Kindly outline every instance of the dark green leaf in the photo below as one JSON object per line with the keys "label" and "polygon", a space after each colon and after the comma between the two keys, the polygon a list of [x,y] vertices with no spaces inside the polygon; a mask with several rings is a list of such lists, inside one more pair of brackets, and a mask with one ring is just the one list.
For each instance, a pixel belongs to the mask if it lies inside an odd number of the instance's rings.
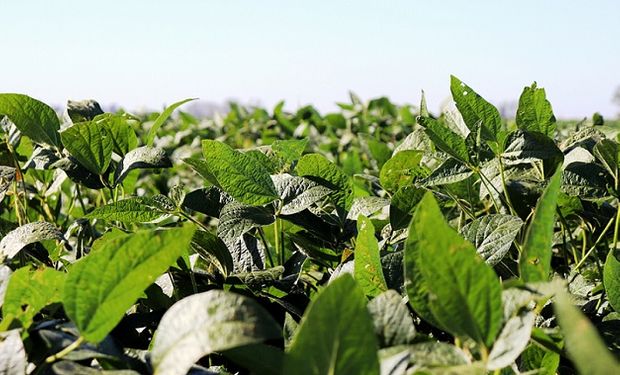
{"label": "dark green leaf", "polygon": [[501,118],[498,110],[491,104],[484,99],[472,89],[461,81],[456,76],[451,76],[451,83],[450,87],[452,95],[458,109],[461,114],[466,125],[472,130],[478,126],[477,124],[480,123],[482,128],[482,138],[488,140],[495,141],[498,133],[501,128]]}
{"label": "dark green leaf", "polygon": [[609,302],[615,311],[620,312],[620,262],[616,257],[616,251],[610,250],[607,256],[604,267],[603,279],[605,288]]}
{"label": "dark green leaf", "polygon": [[454,132],[437,120],[429,117],[420,117],[419,120],[421,125],[425,128],[425,132],[433,142],[436,147],[442,151],[467,164],[470,160],[467,146],[464,138]]}
{"label": "dark green leaf", "polygon": [[130,223],[148,223],[159,219],[167,215],[167,212],[160,209],[157,203],[152,199],[144,197],[137,197],[120,200],[97,208],[84,217],[89,218],[95,218],[107,220],[112,220]]}
{"label": "dark green leaf", "polygon": [[172,166],[172,163],[164,149],[144,146],[129,151],[121,160],[115,172],[115,184],[121,183],[129,172],[130,171],[137,168],[168,168]]}
{"label": "dark green leaf", "polygon": [[22,94],[7,94],[0,94],[0,114],[7,116],[23,134],[30,138],[32,141],[58,147],[62,146],[59,133],[60,123],[54,110],[47,105],[37,100]]}
{"label": "dark green leaf", "polygon": [[341,169],[321,155],[317,154],[307,154],[300,159],[295,170],[299,176],[312,177],[319,182],[325,182],[325,186],[333,190],[331,194],[337,206],[343,210],[348,210],[351,206],[353,197],[352,184],[349,178]]}
{"label": "dark green leaf", "polygon": [[545,90],[537,87],[536,81],[529,87],[525,87],[519,100],[519,104],[516,116],[516,123],[519,128],[525,130],[539,132],[553,138],[556,120],[553,113],[551,105],[546,98]]}

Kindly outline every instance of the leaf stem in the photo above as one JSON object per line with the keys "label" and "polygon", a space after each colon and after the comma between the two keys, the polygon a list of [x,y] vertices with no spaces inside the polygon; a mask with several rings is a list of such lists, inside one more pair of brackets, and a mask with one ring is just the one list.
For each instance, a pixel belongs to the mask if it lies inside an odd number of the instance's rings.
{"label": "leaf stem", "polygon": [[61,359],[71,352],[78,348],[84,341],[84,337],[80,336],[77,340],[70,344],[66,347],[57,353],[46,358],[46,363],[52,363],[59,359]]}

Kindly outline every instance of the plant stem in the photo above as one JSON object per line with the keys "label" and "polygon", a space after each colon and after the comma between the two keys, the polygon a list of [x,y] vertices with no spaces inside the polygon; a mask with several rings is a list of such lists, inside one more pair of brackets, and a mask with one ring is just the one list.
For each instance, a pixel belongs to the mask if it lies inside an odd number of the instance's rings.
{"label": "plant stem", "polygon": [[616,215],[614,228],[613,243],[613,250],[614,252],[617,248],[618,236],[620,224],[620,199],[618,199],[617,206],[617,210]]}
{"label": "plant stem", "polygon": [[270,267],[274,267],[275,265],[272,258],[270,247],[267,241],[266,240],[262,227],[258,227],[258,233],[261,240],[266,251],[268,259],[270,263]]}
{"label": "plant stem", "polygon": [[283,265],[284,263],[284,256],[282,248],[282,245],[280,241],[281,238],[280,233],[280,220],[278,216],[276,216],[276,218],[274,222],[274,235],[275,247],[276,257],[278,258],[279,264],[279,265]]}
{"label": "plant stem", "polygon": [[59,359],[61,359],[68,354],[79,347],[84,340],[84,339],[81,335],[78,339],[57,353],[46,358],[46,363],[52,363]]}
{"label": "plant stem", "polygon": [[[617,231],[618,225],[618,214],[615,219],[614,221],[614,218],[610,219],[606,226],[601,233],[597,239],[587,252],[583,255],[582,259],[576,264],[575,269],[576,270],[580,267],[589,256],[596,248],[596,247],[603,238],[611,226],[612,223],[616,222],[615,230],[616,229]],[[615,244],[617,240],[617,233],[615,233],[614,236],[614,250],[615,248]],[[620,212],[620,210],[617,211]]]}
{"label": "plant stem", "polygon": [[499,167],[502,185],[502,187],[506,201],[507,204],[510,211],[512,215],[517,216],[518,216],[515,209],[514,208],[507,190],[507,188],[505,176],[503,163],[500,156],[499,158],[498,156]]}

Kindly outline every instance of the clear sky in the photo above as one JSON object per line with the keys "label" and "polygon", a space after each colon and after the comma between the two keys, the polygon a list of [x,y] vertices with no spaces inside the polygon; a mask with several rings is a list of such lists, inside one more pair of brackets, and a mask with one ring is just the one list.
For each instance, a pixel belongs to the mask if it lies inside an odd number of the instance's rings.
{"label": "clear sky", "polygon": [[349,89],[366,99],[385,94],[398,103],[418,103],[421,89],[425,89],[430,108],[436,110],[449,95],[449,75],[453,73],[494,104],[517,100],[523,87],[535,81],[545,89],[558,117],[585,117],[598,110],[607,117],[620,111],[611,99],[620,82],[620,0],[585,1],[553,0],[490,1],[318,1],[220,1],[196,0],[176,1],[136,0],[130,1],[0,0],[0,92],[23,92],[51,104],[63,104],[68,99],[95,98],[103,104],[117,103],[131,109],[145,106],[156,109],[188,96],[218,102],[231,98],[273,106],[279,99],[285,99],[290,110],[311,102],[324,111],[335,109],[334,102],[346,100]]}

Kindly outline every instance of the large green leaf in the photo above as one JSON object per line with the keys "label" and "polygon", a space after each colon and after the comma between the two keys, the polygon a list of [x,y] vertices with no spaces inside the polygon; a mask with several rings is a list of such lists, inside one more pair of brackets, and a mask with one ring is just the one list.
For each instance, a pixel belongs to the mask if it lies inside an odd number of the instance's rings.
{"label": "large green leaf", "polygon": [[2,308],[2,312],[5,317],[10,316],[19,320],[24,328],[28,328],[31,324],[35,316],[41,309],[50,304],[60,301],[60,295],[64,285],[65,279],[65,274],[50,268],[45,268],[31,271],[30,267],[23,267],[14,272],[9,280]]}
{"label": "large green leaf", "polygon": [[47,105],[26,95],[20,94],[5,93],[0,95],[0,114],[8,117],[22,133],[37,143],[47,144],[52,146],[61,147],[61,141],[58,131],[60,128],[60,123],[54,110]]}
{"label": "large green leaf", "polygon": [[382,293],[368,303],[368,308],[374,321],[375,333],[379,340],[380,347],[388,347],[398,345],[403,345],[412,343],[416,335],[416,331],[412,317],[402,296],[397,292],[392,289]]}
{"label": "large green leaf", "polygon": [[135,197],[117,201],[97,208],[84,217],[89,218],[97,218],[107,220],[112,220],[131,223],[132,222],[141,223],[145,223],[157,220],[167,215],[166,211],[161,209],[160,205],[153,198],[139,197]]}
{"label": "large green leaf", "polygon": [[100,120],[106,127],[114,145],[114,152],[122,156],[123,156],[133,149],[137,147],[138,139],[135,132],[129,122],[130,120],[126,114],[108,114],[103,116]]}
{"label": "large green leaf", "polygon": [[537,87],[536,81],[529,87],[525,87],[521,95],[516,115],[516,123],[519,128],[524,130],[540,132],[552,138],[555,130],[555,124],[556,120],[550,103],[546,98],[545,90]]}
{"label": "large green leaf", "polygon": [[410,229],[410,237],[415,233],[415,242],[408,242],[409,247],[413,246],[417,248],[420,272],[428,292],[428,305],[436,321],[448,331],[457,336],[468,336],[479,343],[490,347],[501,327],[502,318],[501,284],[493,269],[479,257],[472,244],[465,240],[445,222],[438,205],[431,193],[427,193],[416,210]]}
{"label": "large green leaf", "polygon": [[383,188],[389,191],[395,191],[399,188],[411,184],[415,177],[424,177],[426,172],[419,166],[424,152],[411,150],[406,150],[397,153],[384,164],[380,171],[380,181]]}
{"label": "large green leaf", "polygon": [[316,182],[306,178],[292,175],[285,173],[273,175],[272,179],[282,202],[282,206],[280,209],[280,215],[290,215],[298,213],[306,209],[324,198],[331,193],[330,189]]}
{"label": "large green leaf", "polygon": [[357,220],[358,233],[355,246],[354,271],[355,278],[364,293],[370,297],[374,297],[387,290],[386,282],[382,270],[378,242],[375,236],[375,229],[370,219],[360,214]]}
{"label": "large green leaf", "polygon": [[437,168],[427,177],[420,184],[429,187],[431,186],[453,184],[465,180],[473,174],[473,171],[461,162],[453,158],[449,158]]}
{"label": "large green leaf", "polygon": [[202,143],[203,153],[208,164],[208,168],[211,173],[217,180],[222,189],[241,202],[250,205],[263,205],[274,201],[279,198],[275,187],[268,171],[263,165],[254,158],[238,151],[234,150],[229,146],[219,141],[205,140]]}
{"label": "large green leaf", "polygon": [[508,215],[496,214],[494,215],[487,215],[474,220],[463,227],[460,232],[465,238],[474,244],[481,257],[490,265],[495,265],[500,262],[509,250],[513,242],[520,230],[523,222],[519,217]]}
{"label": "large green leaf", "polygon": [[159,129],[167,119],[171,116],[175,109],[183,104],[197,99],[198,98],[189,98],[176,102],[169,106],[158,116],[149,130],[146,140],[146,146],[152,146],[156,135]]}
{"label": "large green leaf", "polygon": [[317,154],[306,154],[299,160],[295,170],[299,176],[309,177],[325,183],[325,186],[333,190],[331,194],[337,206],[342,210],[348,210],[351,206],[353,198],[353,189],[352,184],[348,176],[337,166],[321,155]]}
{"label": "large green leaf", "polygon": [[552,249],[556,207],[559,193],[562,172],[559,168],[551,179],[547,187],[541,196],[538,202],[531,222],[528,227],[525,240],[519,260],[519,265],[520,275],[523,281],[527,282],[546,281],[549,279],[551,264]]}
{"label": "large green leaf", "polygon": [[75,263],[70,270],[63,293],[63,305],[68,316],[75,324],[84,338],[92,342],[99,342],[116,326],[126,312],[136,301],[148,286],[182,255],[188,251],[194,230],[192,226],[158,231],[150,230],[127,234],[115,232],[109,233],[97,240],[88,256]]}
{"label": "large green leaf", "polygon": [[552,139],[542,133],[517,130],[509,135],[506,140],[506,147],[501,155],[503,162],[507,165],[529,164],[536,161],[545,161],[545,167],[554,172],[556,167],[563,159],[563,154]]}
{"label": "large green leaf", "polygon": [[616,312],[620,312],[620,262],[615,255],[618,253],[611,249],[608,254],[604,266],[603,279],[609,302]]}
{"label": "large green leaf", "polygon": [[155,147],[143,146],[134,149],[130,151],[122,158],[115,171],[115,184],[120,184],[131,170],[138,168],[165,168],[172,167],[172,163],[164,149]]}
{"label": "large green leaf", "polygon": [[605,375],[609,374],[620,373],[620,365],[607,348],[594,327],[587,317],[582,314],[577,308],[573,306],[569,298],[565,293],[561,293],[556,299],[554,309],[560,326],[564,335],[565,346],[571,359],[581,374],[596,375]]}
{"label": "large green leaf", "polygon": [[94,174],[100,175],[104,173],[110,164],[114,143],[112,138],[108,132],[107,127],[102,123],[91,121],[93,122],[77,123],[61,132],[61,137],[64,147],[85,167]]}
{"label": "large green leaf", "polygon": [[377,345],[374,333],[373,323],[366,307],[366,300],[363,294],[350,275],[344,274],[336,279],[320,292],[307,309],[286,356],[283,374],[309,374],[318,375],[331,374],[335,375],[342,374],[379,374],[379,364],[377,354]]}
{"label": "large green leaf", "polygon": [[151,357],[155,375],[169,375],[186,374],[192,365],[202,357],[215,351],[222,351],[281,337],[281,329],[269,314],[253,299],[240,295],[220,290],[212,290],[207,292],[197,294],[187,297],[176,303],[165,313],[160,322],[153,340]]}
{"label": "large green leaf", "polygon": [[389,212],[389,217],[392,230],[396,230],[406,228],[409,224],[411,220],[411,216],[413,213],[416,206],[423,197],[426,190],[416,188],[412,186],[405,186],[396,191],[396,192],[391,198]]}
{"label": "large green leaf", "polygon": [[425,128],[425,132],[433,142],[434,145],[440,150],[452,156],[461,162],[468,163],[470,160],[468,149],[465,139],[460,135],[454,132],[439,121],[430,117],[420,117],[419,120],[420,124]]}
{"label": "large green leaf", "polygon": [[501,118],[498,110],[468,86],[462,82],[455,76],[451,76],[451,83],[450,87],[452,95],[458,109],[461,114],[466,125],[472,130],[478,127],[479,123],[482,127],[482,137],[487,140],[496,141],[497,135],[501,128]]}

